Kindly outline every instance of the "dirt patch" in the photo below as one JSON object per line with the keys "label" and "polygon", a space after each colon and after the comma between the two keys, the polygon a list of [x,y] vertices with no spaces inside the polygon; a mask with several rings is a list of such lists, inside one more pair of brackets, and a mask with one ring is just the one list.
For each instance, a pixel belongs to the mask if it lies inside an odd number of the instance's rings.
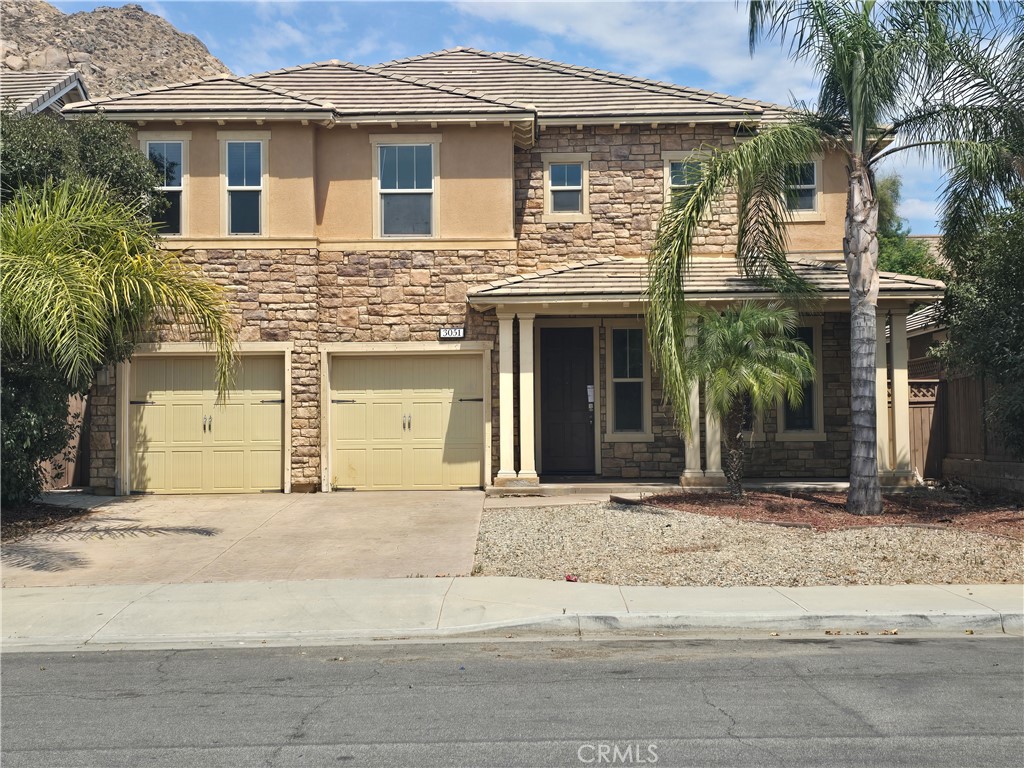
{"label": "dirt patch", "polygon": [[80,508],[59,506],[40,503],[30,503],[15,507],[5,507],[0,515],[0,541],[9,542],[21,539],[41,530],[78,520],[90,514],[90,510]]}
{"label": "dirt patch", "polygon": [[818,531],[830,531],[888,526],[962,530],[1006,537],[1024,541],[1024,509],[1019,501],[1000,496],[976,493],[963,489],[922,488],[884,497],[882,516],[861,516],[848,513],[845,508],[845,493],[816,492],[812,493],[748,492],[740,501],[727,494],[664,494],[643,498],[645,504],[703,515],[795,527],[810,527]]}

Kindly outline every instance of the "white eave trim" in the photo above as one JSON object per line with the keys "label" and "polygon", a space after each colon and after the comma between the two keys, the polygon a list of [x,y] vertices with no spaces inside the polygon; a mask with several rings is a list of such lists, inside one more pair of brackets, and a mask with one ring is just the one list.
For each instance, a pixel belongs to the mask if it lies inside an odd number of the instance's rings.
{"label": "white eave trim", "polygon": [[581,117],[538,118],[538,123],[541,127],[553,126],[600,125],[629,124],[696,124],[721,123],[738,125],[743,124],[759,124],[763,119],[763,114],[755,114],[743,113],[730,115],[716,115],[700,114],[691,116],[669,115],[660,116],[656,115],[641,115],[637,114],[621,116]]}
{"label": "white eave trim", "polygon": [[[648,303],[647,295],[629,294],[578,294],[566,295],[538,294],[510,296],[485,293],[470,294],[467,299],[468,303],[485,310],[498,305],[509,304],[597,304]],[[751,300],[766,300],[774,295],[770,292],[744,292],[698,293],[692,292],[688,294],[695,301],[721,302]],[[943,292],[904,292],[880,292],[879,298],[889,300],[919,301],[937,300],[942,298]],[[847,291],[838,292],[820,292],[811,299],[828,301],[848,300],[849,295]]]}

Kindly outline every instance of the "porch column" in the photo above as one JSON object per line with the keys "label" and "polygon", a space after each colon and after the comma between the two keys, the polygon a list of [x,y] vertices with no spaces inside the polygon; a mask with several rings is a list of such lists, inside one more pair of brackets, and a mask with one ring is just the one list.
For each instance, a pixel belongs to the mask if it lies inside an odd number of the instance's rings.
{"label": "porch column", "polygon": [[516,478],[514,466],[514,417],[513,324],[514,314],[498,313],[499,327],[498,341],[499,349],[499,457],[500,465],[495,481],[495,485],[505,485]]}
{"label": "porch column", "polygon": [[[689,433],[684,436],[685,462],[685,468],[680,478],[680,485],[684,487],[704,484],[704,474],[701,467],[700,432],[700,394],[698,386],[695,384],[690,387],[688,398],[689,406]],[[696,331],[693,320],[690,321],[685,343],[688,348],[692,348],[696,343]]]}
{"label": "porch column", "polygon": [[886,330],[887,320],[887,312],[878,310],[876,314],[876,428],[877,458],[879,473],[884,475],[890,473],[892,465],[891,459],[888,402],[887,389],[888,385],[887,346]]}
{"label": "porch column", "polygon": [[892,347],[892,361],[893,441],[894,453],[892,464],[897,484],[913,484],[913,468],[911,464],[910,435],[910,423],[907,326],[907,311],[905,307],[891,312],[890,336]]}
{"label": "porch column", "polygon": [[705,425],[706,435],[705,450],[706,454],[705,485],[714,486],[725,486],[725,476],[721,466],[721,425],[719,419],[712,414],[708,409],[705,415]]}
{"label": "porch column", "polygon": [[519,313],[519,387],[520,409],[519,413],[520,461],[519,480],[531,483],[540,482],[536,473],[535,450],[534,386],[534,314]]}

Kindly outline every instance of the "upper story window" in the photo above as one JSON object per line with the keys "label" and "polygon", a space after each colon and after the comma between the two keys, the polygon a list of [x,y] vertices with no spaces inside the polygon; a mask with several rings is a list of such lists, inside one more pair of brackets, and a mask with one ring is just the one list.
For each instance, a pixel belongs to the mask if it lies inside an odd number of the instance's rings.
{"label": "upper story window", "polygon": [[156,168],[160,179],[157,189],[166,202],[166,207],[153,217],[159,232],[168,235],[182,235],[182,200],[184,185],[184,141],[147,141],[147,155]]}
{"label": "upper story window", "polygon": [[228,233],[232,235],[245,234],[262,234],[263,183],[263,142],[258,140],[252,141],[247,140],[243,141],[229,140],[226,144],[226,165],[228,208]]}
{"label": "upper story window", "polygon": [[810,161],[791,166],[788,175],[786,193],[786,202],[789,210],[795,212],[813,212],[818,210],[818,162]]}
{"label": "upper story window", "polygon": [[543,155],[544,173],[544,220],[550,222],[584,222],[590,220],[589,201],[589,153],[557,153]]}
{"label": "upper story window", "polygon": [[434,216],[434,146],[430,144],[378,145],[379,192],[380,196],[380,233],[384,236],[432,236]]}
{"label": "upper story window", "polygon": [[672,196],[680,193],[689,192],[699,183],[701,176],[701,163],[695,159],[669,161],[669,190]]}

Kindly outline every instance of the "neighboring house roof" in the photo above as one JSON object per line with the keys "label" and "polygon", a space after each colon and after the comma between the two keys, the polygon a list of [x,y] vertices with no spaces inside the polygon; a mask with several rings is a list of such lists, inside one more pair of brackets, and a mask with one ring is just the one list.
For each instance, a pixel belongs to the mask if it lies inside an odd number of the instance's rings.
{"label": "neighboring house roof", "polygon": [[688,87],[511,53],[496,53],[460,47],[378,64],[374,69],[382,72],[413,75],[422,79],[468,89],[488,96],[531,105],[542,120],[575,120],[653,117],[693,119],[778,119],[788,111],[785,107],[755,100],[739,98]]}
{"label": "neighboring house roof", "polygon": [[[614,258],[586,261],[574,265],[506,278],[470,291],[470,303],[489,306],[498,303],[517,303],[556,300],[589,301],[644,301],[647,288],[648,263],[645,259]],[[774,289],[742,274],[735,260],[726,258],[694,259],[684,279],[687,295],[697,299],[734,299],[768,297],[774,293]],[[800,259],[792,263],[795,272],[817,287],[824,299],[849,297],[849,286],[845,266]],[[891,273],[880,273],[880,295],[889,298],[911,298],[919,300],[933,300],[941,297],[944,285],[939,281]]]}
{"label": "neighboring house roof", "polygon": [[907,334],[914,335],[934,330],[939,327],[940,305],[933,304],[914,312],[907,317]]}
{"label": "neighboring house roof", "polygon": [[82,101],[88,97],[85,86],[77,70],[47,71],[22,71],[0,70],[0,100],[13,102],[15,114],[37,113],[49,108],[59,110],[67,103]]}
{"label": "neighboring house roof", "polygon": [[331,117],[333,105],[306,95],[270,85],[228,75],[220,75],[212,77],[104,97],[66,107],[63,112],[70,115],[85,114],[101,112],[114,115],[153,115],[207,113],[226,114],[239,112],[264,114],[268,113],[305,114]]}

